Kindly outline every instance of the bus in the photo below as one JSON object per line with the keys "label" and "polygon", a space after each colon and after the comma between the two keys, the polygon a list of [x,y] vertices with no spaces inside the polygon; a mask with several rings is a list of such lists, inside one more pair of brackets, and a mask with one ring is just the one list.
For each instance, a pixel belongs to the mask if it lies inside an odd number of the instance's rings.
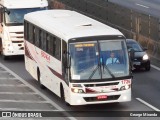
{"label": "bus", "polygon": [[1,52],[4,59],[6,59],[10,56],[19,55],[24,55],[24,33],[23,29],[24,29],[23,23],[24,19],[24,15],[27,13],[35,11],[47,9],[48,3],[48,1],[46,0],[0,0],[0,39],[0,52]]}
{"label": "bus", "polygon": [[[131,101],[131,92],[132,74],[131,72],[129,55],[127,51],[126,42],[125,36],[118,30],[104,24],[84,15],[74,11],[68,10],[61,10],[55,9],[53,10],[48,10],[29,13],[25,15],[24,20],[25,51],[25,66],[26,70],[30,73],[33,78],[38,81],[40,87],[48,89],[58,96],[62,98],[66,104],[71,105],[81,105],[124,102]],[[115,62],[115,64],[106,64],[106,61],[110,56],[111,51],[118,58],[118,62]]]}

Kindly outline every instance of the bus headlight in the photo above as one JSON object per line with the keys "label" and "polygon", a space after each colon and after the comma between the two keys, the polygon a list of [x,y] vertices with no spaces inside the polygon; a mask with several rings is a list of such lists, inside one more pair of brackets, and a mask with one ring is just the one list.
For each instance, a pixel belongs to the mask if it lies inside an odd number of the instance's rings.
{"label": "bus headlight", "polygon": [[120,89],[120,91],[129,89],[131,86],[132,85],[124,85],[126,86],[122,86]]}
{"label": "bus headlight", "polygon": [[148,60],[149,58],[147,54],[146,53],[143,57],[143,60]]}
{"label": "bus headlight", "polygon": [[71,88],[71,91],[74,93],[84,93],[83,89],[75,88]]}

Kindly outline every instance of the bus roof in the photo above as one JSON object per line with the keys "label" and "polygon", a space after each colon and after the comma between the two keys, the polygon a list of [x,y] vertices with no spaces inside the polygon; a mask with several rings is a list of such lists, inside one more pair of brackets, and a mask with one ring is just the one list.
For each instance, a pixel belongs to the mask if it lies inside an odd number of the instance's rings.
{"label": "bus roof", "polygon": [[81,14],[77,12],[68,10],[57,10],[53,9],[55,10],[48,10],[35,12],[29,13],[25,15],[24,19],[49,32],[52,33],[58,37],[59,37],[65,40],[68,40],[72,38],[86,37],[93,36],[112,35],[123,35],[120,31],[104,24],[97,21]]}
{"label": "bus roof", "polygon": [[48,5],[48,1],[46,0],[0,0],[0,4],[7,8],[11,9],[20,8],[28,8],[43,7],[47,7]]}

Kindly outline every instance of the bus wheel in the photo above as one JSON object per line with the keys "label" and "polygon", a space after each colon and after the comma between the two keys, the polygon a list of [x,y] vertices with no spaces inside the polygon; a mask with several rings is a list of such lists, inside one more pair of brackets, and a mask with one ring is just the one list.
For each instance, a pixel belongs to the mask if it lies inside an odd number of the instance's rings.
{"label": "bus wheel", "polygon": [[39,70],[39,68],[37,72],[38,82],[41,89],[45,89],[45,87],[42,83],[41,85],[41,75]]}
{"label": "bus wheel", "polygon": [[69,106],[71,105],[67,102],[66,102],[65,98],[64,89],[62,85],[61,85],[60,89],[61,95],[61,99],[64,101],[67,106]]}

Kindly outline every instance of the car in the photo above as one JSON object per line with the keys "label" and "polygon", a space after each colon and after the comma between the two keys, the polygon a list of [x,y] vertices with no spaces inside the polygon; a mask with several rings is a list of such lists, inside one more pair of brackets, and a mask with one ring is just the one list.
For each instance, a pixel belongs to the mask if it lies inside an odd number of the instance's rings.
{"label": "car", "polygon": [[150,69],[150,59],[146,51],[147,49],[148,48],[143,48],[136,40],[132,39],[126,39],[126,42],[129,53],[131,53],[131,51],[133,52],[133,56],[131,57],[132,69],[138,69],[143,68],[147,71],[151,70]]}

